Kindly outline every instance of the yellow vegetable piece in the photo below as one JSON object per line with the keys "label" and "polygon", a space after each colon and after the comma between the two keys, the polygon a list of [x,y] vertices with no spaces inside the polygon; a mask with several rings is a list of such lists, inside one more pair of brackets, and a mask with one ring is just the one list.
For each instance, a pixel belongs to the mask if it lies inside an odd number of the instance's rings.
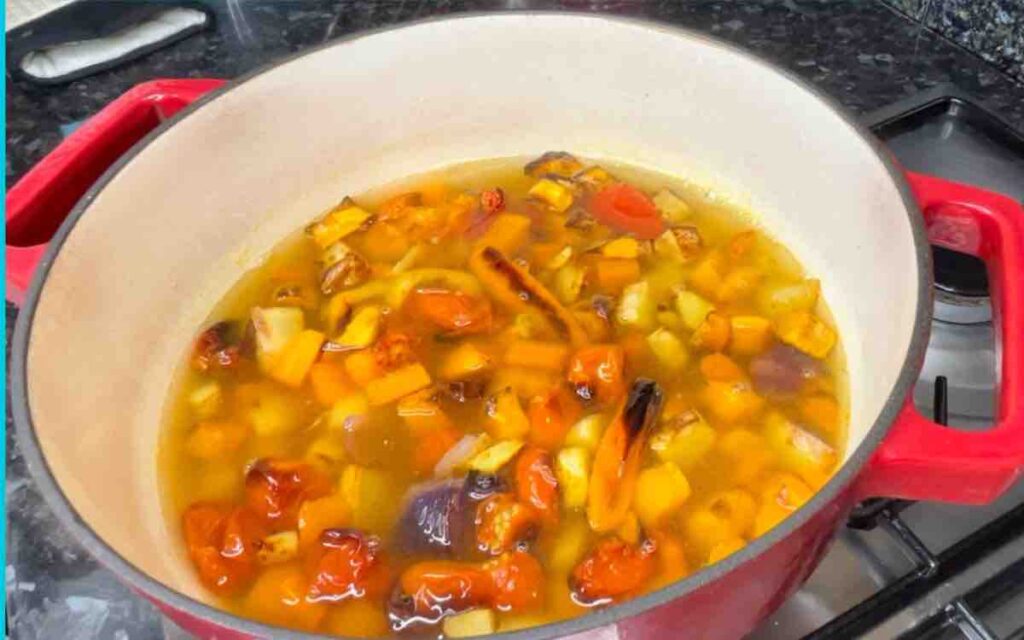
{"label": "yellow vegetable piece", "polygon": [[684,200],[667,189],[662,189],[653,198],[654,205],[665,220],[670,223],[676,224],[684,221],[691,216],[691,210],[688,204]]}
{"label": "yellow vegetable piece", "polygon": [[305,459],[324,468],[329,469],[336,467],[345,462],[347,455],[344,445],[336,438],[331,435],[326,435],[318,438],[311,442],[305,453]]}
{"label": "yellow vegetable piece", "polygon": [[219,383],[211,380],[203,383],[190,392],[188,396],[188,402],[192,411],[198,418],[205,419],[214,417],[220,410],[223,405],[223,392]]}
{"label": "yellow vegetable piece", "polygon": [[254,328],[257,352],[257,358],[264,369],[269,363],[271,358],[283,349],[293,337],[299,334],[304,328],[304,315],[301,309],[293,307],[254,307],[251,313],[251,318]]}
{"label": "yellow vegetable piece", "polygon": [[685,537],[692,547],[697,550],[699,556],[708,557],[712,548],[721,543],[737,537],[731,523],[707,509],[703,508],[688,512],[684,515],[682,526]]}
{"label": "yellow vegetable piece", "polygon": [[717,543],[711,548],[707,562],[709,565],[719,561],[741,549],[745,545],[745,541],[738,537],[731,537]]}
{"label": "yellow vegetable piece", "polygon": [[345,370],[350,379],[359,386],[364,388],[373,380],[384,374],[384,371],[378,363],[372,351],[368,349],[364,349],[351,354],[345,357],[343,364]]}
{"label": "yellow vegetable piece", "polygon": [[701,393],[703,403],[714,418],[730,424],[751,419],[760,411],[764,404],[764,399],[754,391],[748,382],[726,382],[710,381]]}
{"label": "yellow vegetable piece", "polygon": [[349,322],[342,334],[332,341],[343,348],[348,349],[364,348],[370,346],[376,339],[379,331],[380,317],[380,308],[375,306],[367,306],[358,310]]}
{"label": "yellow vegetable piece", "polygon": [[570,513],[555,531],[555,541],[548,557],[551,568],[558,573],[567,573],[577,564],[587,550],[590,534],[590,528],[582,517],[573,517]]}
{"label": "yellow vegetable piece", "polygon": [[316,602],[306,597],[309,586],[308,580],[301,567],[292,563],[267,568],[263,571],[245,596],[242,607],[246,615],[261,622],[273,625],[306,631],[315,631],[320,625],[329,608],[326,603]]}
{"label": "yellow vegetable piece", "polygon": [[262,565],[277,564],[294,559],[298,553],[298,533],[294,531],[283,531],[264,537],[261,545],[257,552],[257,558]]}
{"label": "yellow vegetable piece", "polygon": [[641,281],[625,287],[621,296],[619,305],[616,310],[615,317],[618,324],[625,326],[647,329],[653,325],[656,308],[650,292],[649,282]]}
{"label": "yellow vegetable piece", "polygon": [[816,279],[807,279],[794,284],[779,285],[763,288],[758,296],[758,304],[763,313],[771,317],[787,313],[799,311],[812,311],[816,307],[820,292],[820,282]]}
{"label": "yellow vegetable piece", "polygon": [[816,358],[825,358],[836,344],[836,334],[834,330],[810,312],[804,311],[784,313],[775,320],[775,332],[782,341]]}
{"label": "yellow vegetable piece", "polygon": [[765,483],[762,495],[762,502],[755,519],[753,530],[754,536],[761,536],[779,523],[809,500],[814,492],[801,480],[791,474],[780,473],[774,475]]}
{"label": "yellow vegetable piece", "polygon": [[310,385],[317,400],[320,404],[329,406],[352,392],[352,387],[347,378],[343,365],[333,362],[322,361],[314,364],[310,367],[309,374]]}
{"label": "yellow vegetable piece", "polygon": [[633,507],[641,523],[648,529],[658,526],[670,515],[679,509],[687,500],[691,492],[690,486],[685,476],[679,468],[671,462],[664,462],[659,465],[642,470],[637,479]]}
{"label": "yellow vegetable piece", "polygon": [[445,636],[451,638],[460,638],[493,634],[497,629],[497,622],[495,614],[491,609],[473,609],[444,618],[442,625],[442,630]]}
{"label": "yellow vegetable piece", "polygon": [[525,438],[529,432],[530,426],[529,418],[524,411],[514,390],[510,387],[506,387],[497,392],[487,405],[488,424],[487,428],[491,435],[498,440],[521,439]]}
{"label": "yellow vegetable piece", "polygon": [[573,250],[571,246],[565,246],[554,255],[551,259],[546,261],[545,266],[546,269],[554,271],[559,269],[567,264],[573,255]]}
{"label": "yellow vegetable piece", "polygon": [[581,447],[591,451],[595,450],[600,440],[607,418],[600,414],[593,414],[582,418],[573,425],[567,433],[565,441],[565,446],[570,446]]}
{"label": "yellow vegetable piece", "polygon": [[492,246],[506,255],[515,255],[527,242],[531,225],[531,221],[528,217],[516,214],[503,213],[496,216],[486,231],[475,243],[476,247]]}
{"label": "yellow vegetable piece", "polygon": [[742,315],[730,317],[731,329],[731,339],[729,348],[732,353],[742,356],[750,356],[760,354],[770,346],[772,339],[772,326],[768,319],[760,316]]}
{"label": "yellow vegetable piece", "polygon": [[689,285],[697,292],[709,298],[716,298],[725,276],[725,270],[724,259],[720,252],[712,251],[699,261],[694,269],[690,274],[688,280]]}
{"label": "yellow vegetable piece", "polygon": [[758,269],[751,267],[738,267],[729,272],[724,278],[716,293],[719,301],[726,303],[737,302],[750,296],[756,289],[764,276]]}
{"label": "yellow vegetable piece", "polygon": [[564,212],[572,205],[573,199],[573,195],[571,189],[556,182],[545,178],[538,181],[529,191],[529,195],[544,202],[553,210],[559,212]]}
{"label": "yellow vegetable piece", "polygon": [[677,311],[684,325],[691,330],[696,330],[705,320],[709,313],[716,309],[713,304],[694,292],[686,290],[678,292],[675,302]]}
{"label": "yellow vegetable piece", "polygon": [[631,544],[639,544],[641,535],[641,522],[635,512],[629,510],[622,522],[615,530],[615,535],[627,542]]}
{"label": "yellow vegetable piece", "polygon": [[378,406],[395,401],[409,394],[429,386],[432,382],[429,374],[421,364],[411,364],[386,374],[368,383],[366,387],[366,396],[371,406]]}
{"label": "yellow vegetable piece", "polygon": [[438,371],[440,378],[448,380],[457,380],[473,376],[484,372],[490,369],[493,363],[492,358],[471,343],[466,342],[461,344],[444,357]]}
{"label": "yellow vegetable piece", "polygon": [[798,403],[801,417],[810,425],[826,436],[833,439],[837,436],[840,424],[839,407],[834,397],[818,394],[817,395],[801,397]]}
{"label": "yellow vegetable piece", "polygon": [[244,423],[222,421],[224,422],[203,422],[198,424],[189,435],[185,442],[185,450],[193,457],[206,460],[221,458],[237,451],[247,441],[249,430]]}
{"label": "yellow vegetable piece", "polygon": [[469,468],[480,472],[492,474],[497,472],[515,456],[525,444],[522,440],[504,440],[489,447],[471,458],[468,464]]}
{"label": "yellow vegetable piece", "polygon": [[347,198],[343,202],[317,222],[312,224],[308,229],[309,233],[320,248],[324,249],[357,230],[371,217],[370,213],[357,206]]}
{"label": "yellow vegetable piece", "polygon": [[391,475],[382,469],[372,468],[351,464],[343,470],[339,485],[339,493],[351,509],[351,524],[356,528],[382,533],[390,527],[397,509],[401,506],[398,501],[394,499],[396,484]]}
{"label": "yellow vegetable piece", "polygon": [[561,371],[564,367],[569,355],[569,345],[562,343],[544,342],[528,340],[517,340],[510,343],[504,355],[504,362],[509,365]]}
{"label": "yellow vegetable piece", "polygon": [[301,386],[307,374],[319,355],[321,346],[324,341],[324,335],[317,331],[308,329],[301,332],[290,340],[281,352],[274,356],[268,367],[268,375],[282,383],[292,387],[297,387]]}
{"label": "yellow vegetable piece", "polygon": [[704,320],[692,334],[690,342],[693,347],[710,351],[721,351],[725,349],[731,338],[731,324],[729,318],[721,313],[714,311],[708,313]]}
{"label": "yellow vegetable piece", "polygon": [[302,415],[299,401],[283,392],[268,387],[261,394],[256,397],[254,404],[248,411],[248,418],[254,432],[261,437],[281,436],[292,433],[302,426]]}
{"label": "yellow vegetable piece", "polygon": [[298,549],[307,550],[318,542],[321,534],[325,529],[349,526],[352,522],[352,507],[344,496],[336,493],[316,499],[303,501],[298,512]]}
{"label": "yellow vegetable piece", "polygon": [[582,447],[564,447],[556,457],[556,473],[564,506],[569,509],[581,508],[586,505],[588,494],[590,470],[590,453]]}
{"label": "yellow vegetable piece", "polygon": [[722,456],[724,462],[723,468],[733,484],[746,486],[752,483],[774,462],[775,456],[764,437],[747,429],[731,429],[722,435],[716,445],[717,452]]}
{"label": "yellow vegetable piece", "polygon": [[636,239],[629,237],[620,237],[605,244],[602,248],[602,253],[605,257],[631,259],[637,258],[639,254],[639,244]]}
{"label": "yellow vegetable piece", "polygon": [[777,412],[771,412],[767,417],[765,423],[765,438],[777,453],[780,461],[785,468],[796,473],[810,486],[816,488],[822,486],[830,476],[836,465],[838,458],[837,453],[833,448],[811,433],[790,422],[785,416]]}
{"label": "yellow vegetable piece", "polygon": [[691,469],[708,455],[714,446],[718,435],[696,411],[690,411],[666,424],[651,438],[650,447],[661,461],[674,463],[684,470]]}
{"label": "yellow vegetable piece", "polygon": [[758,507],[756,499],[748,492],[742,489],[735,488],[716,493],[712,496],[707,505],[709,511],[730,524],[735,535],[742,537],[752,536],[752,528]]}
{"label": "yellow vegetable piece", "polygon": [[689,353],[685,345],[677,336],[667,329],[659,328],[647,336],[646,340],[652,352],[662,367],[673,373],[678,373],[685,368],[689,360]]}
{"label": "yellow vegetable piece", "polygon": [[328,336],[333,337],[340,335],[349,318],[351,307],[344,294],[338,294],[331,297],[323,308],[321,313],[321,317],[326,332]]}

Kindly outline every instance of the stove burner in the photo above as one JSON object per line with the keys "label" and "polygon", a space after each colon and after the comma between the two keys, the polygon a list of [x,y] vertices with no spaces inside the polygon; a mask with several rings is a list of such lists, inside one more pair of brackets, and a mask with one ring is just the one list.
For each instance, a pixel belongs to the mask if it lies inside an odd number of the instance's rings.
{"label": "stove burner", "polygon": [[988,297],[989,293],[988,279],[985,265],[979,258],[940,247],[933,247],[934,273],[935,285],[940,290],[954,295],[970,298]]}

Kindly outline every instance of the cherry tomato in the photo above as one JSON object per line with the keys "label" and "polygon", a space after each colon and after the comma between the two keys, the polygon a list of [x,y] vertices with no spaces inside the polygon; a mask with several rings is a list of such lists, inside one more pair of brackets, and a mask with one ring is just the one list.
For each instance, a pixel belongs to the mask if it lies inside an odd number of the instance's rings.
{"label": "cherry tomato", "polygon": [[544,450],[533,446],[525,448],[518,456],[515,467],[516,490],[519,501],[531,506],[538,511],[545,517],[551,519],[557,519],[558,513],[558,482],[552,464],[551,455]]}
{"label": "cherry tomato", "polygon": [[520,610],[530,608],[541,600],[544,572],[538,560],[528,553],[518,551],[505,554],[484,564],[484,568],[488,571],[493,585],[494,593],[489,604],[493,607],[505,610]]}
{"label": "cherry tomato", "polygon": [[528,414],[530,421],[530,441],[539,447],[552,451],[558,448],[562,445],[567,432],[580,413],[579,402],[563,389],[559,389],[533,398],[529,403]]}
{"label": "cherry tomato", "polygon": [[200,503],[189,507],[183,515],[183,529],[189,553],[203,583],[215,591],[225,594],[236,593],[249,584],[256,575],[256,552],[268,531],[258,517],[245,508],[232,508]]}
{"label": "cherry tomato", "polygon": [[319,469],[305,462],[275,459],[260,459],[255,462],[247,473],[245,484],[246,502],[251,510],[277,529],[295,528],[297,521],[297,513],[302,501],[322,497],[331,491],[331,480]]}
{"label": "cherry tomato", "polygon": [[641,239],[652,239],[658,237],[664,230],[665,226],[652,200],[639,189],[624,183],[613,183],[603,188],[592,197],[588,206],[589,211],[597,221],[620,230],[632,233]]}
{"label": "cherry tomato", "polygon": [[399,581],[400,593],[411,600],[411,611],[407,613],[429,620],[438,620],[447,613],[457,612],[473,607],[487,604],[492,598],[494,591],[494,585],[489,574],[477,564],[446,561],[427,561],[412,565],[403,572]]}
{"label": "cherry tomato", "polygon": [[531,539],[536,535],[538,526],[538,513],[531,506],[518,502],[512,494],[502,493],[490,496],[478,505],[475,518],[477,547],[485,553],[495,555],[512,550],[519,541]]}
{"label": "cherry tomato", "polygon": [[384,590],[387,573],[383,565],[380,540],[376,536],[366,535],[358,530],[342,529],[327,529],[322,532],[318,545],[312,552],[307,560],[307,568],[312,580],[309,591],[309,598],[314,601],[326,601],[335,602],[350,598],[360,598],[368,595],[379,596]]}
{"label": "cherry tomato", "polygon": [[631,594],[643,586],[652,576],[656,568],[654,557],[656,546],[652,540],[646,540],[636,547],[616,537],[611,537],[603,540],[575,567],[570,577],[570,586],[576,596],[583,602],[597,604],[613,601]]}
{"label": "cherry tomato", "polygon": [[578,395],[586,400],[596,400],[602,403],[614,402],[625,392],[624,375],[624,353],[621,347],[616,345],[592,345],[580,349],[571,358],[569,366],[568,380],[576,389]]}

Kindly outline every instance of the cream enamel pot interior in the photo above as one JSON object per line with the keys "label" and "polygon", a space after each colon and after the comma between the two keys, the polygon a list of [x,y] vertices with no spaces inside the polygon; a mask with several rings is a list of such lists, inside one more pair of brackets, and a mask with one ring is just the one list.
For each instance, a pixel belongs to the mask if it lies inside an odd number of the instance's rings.
{"label": "cream enamel pot interior", "polygon": [[[234,84],[146,139],[86,196],[51,246],[19,322],[14,385],[29,463],[59,515],[101,560],[188,626],[212,637],[270,636],[278,633],[199,604],[211,601],[192,573],[176,531],[162,511],[155,462],[162,412],[174,372],[193,334],[217,299],[279,240],[343,197],[409,174],[472,159],[528,155],[554,148],[641,165],[692,178],[759,213],[764,226],[793,250],[811,273],[820,277],[845,346],[850,384],[850,432],[845,464],[834,480],[794,517],[734,556],[666,590],[566,623],[523,632],[537,637],[613,628],[625,637],[640,637],[688,620],[686,613],[666,615],[677,602],[689,601],[705,614],[733,618],[696,624],[709,637],[735,637],[772,609],[812,569],[838,519],[852,503],[852,483],[898,412],[913,380],[927,335],[930,277],[923,227],[902,178],[859,130],[808,88],[740,51],[685,31],[636,22],[566,14],[503,14],[432,21],[361,36],[317,49]],[[734,597],[735,611],[713,602]],[[772,549],[791,548],[786,558]]]}

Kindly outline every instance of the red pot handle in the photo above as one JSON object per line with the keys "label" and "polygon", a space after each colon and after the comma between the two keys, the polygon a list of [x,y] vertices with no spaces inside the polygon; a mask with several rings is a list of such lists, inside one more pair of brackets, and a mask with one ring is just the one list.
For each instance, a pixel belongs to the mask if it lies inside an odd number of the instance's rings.
{"label": "red pot handle", "polygon": [[170,79],[151,81],[137,85],[113,101],[81,125],[6,192],[6,296],[9,301],[20,305],[49,240],[77,202],[104,172],[131,147],[162,122],[210,91],[221,86],[225,81],[217,79]]}
{"label": "red pot handle", "polygon": [[1024,467],[1024,207],[1009,197],[925,175],[908,173],[908,181],[921,207],[932,244],[979,257],[986,263],[1001,365],[998,377],[998,401],[997,422],[990,430],[964,431],[938,425],[919,414],[909,398],[862,476],[859,488],[863,496],[883,496],[978,504],[992,501],[1019,477]]}

